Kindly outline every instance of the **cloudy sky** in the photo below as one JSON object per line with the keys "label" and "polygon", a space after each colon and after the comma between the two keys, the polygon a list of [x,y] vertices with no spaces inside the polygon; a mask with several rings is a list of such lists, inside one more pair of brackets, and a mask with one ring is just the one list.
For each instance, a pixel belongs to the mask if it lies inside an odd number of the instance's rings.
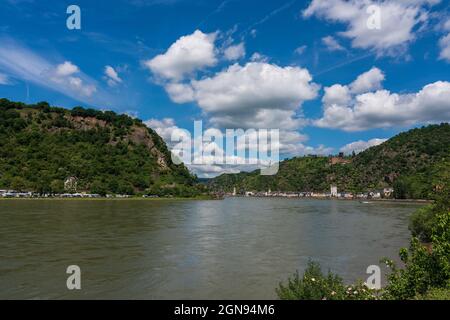
{"label": "cloudy sky", "polygon": [[[69,108],[79,105],[129,114],[141,118],[168,140],[173,131],[183,128],[193,132],[193,120],[203,120],[205,128],[280,129],[280,151],[283,158],[297,155],[359,152],[409,128],[450,120],[450,9],[448,0],[295,0],[289,1],[223,0],[46,1],[42,0],[0,0],[0,97],[31,103],[42,101]],[[67,6],[77,4],[81,10],[81,30],[69,30],[66,26]],[[229,169],[220,166],[190,167],[201,176],[214,176]]]}

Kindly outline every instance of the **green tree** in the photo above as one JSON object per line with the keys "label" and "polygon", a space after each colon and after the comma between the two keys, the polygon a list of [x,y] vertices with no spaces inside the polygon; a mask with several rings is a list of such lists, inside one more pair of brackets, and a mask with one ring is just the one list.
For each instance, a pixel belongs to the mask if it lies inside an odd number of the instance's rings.
{"label": "green tree", "polygon": [[100,194],[98,195],[104,196],[108,193],[108,189],[105,183],[99,180],[94,180],[96,181],[93,181],[90,187],[91,192],[94,194]]}
{"label": "green tree", "polygon": [[26,187],[26,180],[19,176],[12,178],[11,183],[11,187],[13,190],[21,192],[21,191],[25,191]]}
{"label": "green tree", "polygon": [[55,179],[57,180],[53,180],[50,185],[50,190],[51,188],[52,193],[59,194],[64,193],[64,182],[61,180]]}

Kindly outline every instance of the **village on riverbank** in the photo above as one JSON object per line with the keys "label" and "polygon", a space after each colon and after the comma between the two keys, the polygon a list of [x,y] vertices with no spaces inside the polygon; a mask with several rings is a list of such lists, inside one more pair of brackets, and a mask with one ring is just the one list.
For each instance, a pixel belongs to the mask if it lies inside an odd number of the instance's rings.
{"label": "village on riverbank", "polygon": [[234,188],[233,192],[224,194],[224,196],[233,197],[243,196],[244,197],[267,197],[290,198],[299,198],[336,199],[354,200],[357,199],[361,200],[368,199],[390,199],[394,199],[394,188],[385,188],[368,192],[355,193],[349,192],[338,192],[337,186],[331,184],[330,188],[330,192],[311,192],[307,191],[299,192],[273,191],[270,189],[264,192],[258,191],[238,191]]}

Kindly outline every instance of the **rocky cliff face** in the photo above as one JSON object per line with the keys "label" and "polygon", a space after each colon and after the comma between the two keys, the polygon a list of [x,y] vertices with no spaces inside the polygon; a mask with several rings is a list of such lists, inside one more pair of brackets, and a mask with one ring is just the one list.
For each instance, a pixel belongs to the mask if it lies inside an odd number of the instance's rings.
{"label": "rocky cliff face", "polygon": [[125,138],[138,145],[141,144],[146,146],[153,156],[155,156],[158,164],[162,170],[169,170],[168,160],[170,159],[166,159],[166,154],[159,150],[155,143],[154,139],[149,132],[147,128],[140,126],[133,125],[131,129],[131,133]]}

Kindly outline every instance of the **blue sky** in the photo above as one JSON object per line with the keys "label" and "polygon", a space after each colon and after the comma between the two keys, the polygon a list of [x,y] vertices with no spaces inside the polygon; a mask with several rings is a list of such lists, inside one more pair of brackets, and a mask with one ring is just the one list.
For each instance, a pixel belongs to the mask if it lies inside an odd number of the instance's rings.
{"label": "blue sky", "polygon": [[[448,1],[430,0],[336,0],[280,1],[194,0],[64,1],[2,0],[0,4],[0,97],[31,103],[42,101],[69,108],[79,105],[111,110],[137,116],[156,128],[166,140],[176,128],[193,129],[193,121],[202,119],[207,127],[230,128],[277,128],[281,130],[282,155],[287,157],[299,154],[359,151],[407,129],[429,123],[448,121],[450,117],[450,14]],[[81,30],[68,30],[66,8],[73,3],[81,8]],[[224,171],[220,166],[196,171],[200,176],[210,176]]]}

